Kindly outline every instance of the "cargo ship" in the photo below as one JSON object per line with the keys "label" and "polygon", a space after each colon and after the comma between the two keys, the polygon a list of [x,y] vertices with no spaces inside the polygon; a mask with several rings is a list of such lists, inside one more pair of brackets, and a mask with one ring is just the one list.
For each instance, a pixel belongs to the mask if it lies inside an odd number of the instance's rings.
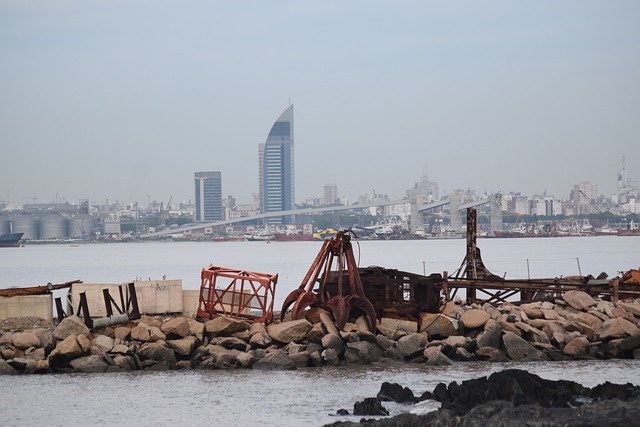
{"label": "cargo ship", "polygon": [[18,247],[20,246],[19,241],[21,240],[24,233],[7,233],[9,234],[4,234],[0,235],[0,247]]}

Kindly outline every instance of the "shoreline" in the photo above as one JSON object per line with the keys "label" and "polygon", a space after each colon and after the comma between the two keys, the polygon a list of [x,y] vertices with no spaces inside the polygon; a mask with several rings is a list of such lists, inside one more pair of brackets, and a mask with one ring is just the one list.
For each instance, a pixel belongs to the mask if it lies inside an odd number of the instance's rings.
{"label": "shoreline", "polygon": [[581,291],[569,291],[556,300],[517,305],[507,304],[492,306],[488,304],[464,306],[450,301],[443,306],[440,313],[422,313],[417,321],[383,318],[377,323],[375,332],[370,331],[364,317],[353,319],[340,331],[328,312],[318,309],[305,311],[305,319],[272,323],[267,326],[219,316],[203,323],[191,318],[166,316],[144,316],[125,325],[90,331],[77,316],[67,317],[56,326],[37,319],[7,319],[0,324],[0,374],[76,372],[111,372],[116,371],[244,368],[249,369],[293,369],[305,367],[339,366],[352,364],[365,365],[375,362],[416,363],[436,366],[468,361],[486,362],[605,359],[640,359],[640,299],[614,303],[593,298]]}

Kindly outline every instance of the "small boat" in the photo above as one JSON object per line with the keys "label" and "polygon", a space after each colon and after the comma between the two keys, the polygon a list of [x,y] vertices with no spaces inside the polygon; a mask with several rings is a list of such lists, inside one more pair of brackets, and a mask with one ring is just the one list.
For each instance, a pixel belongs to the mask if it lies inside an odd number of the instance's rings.
{"label": "small boat", "polygon": [[19,247],[20,245],[19,243],[24,233],[7,233],[9,234],[4,234],[0,235],[0,247]]}
{"label": "small boat", "polygon": [[633,220],[631,220],[628,225],[628,228],[624,229],[618,229],[617,234],[619,236],[640,236],[640,227],[637,226]]}
{"label": "small boat", "polygon": [[268,241],[273,240],[276,238],[275,237],[270,231],[265,229],[266,230],[258,230],[252,233],[245,233],[244,238],[248,241]]}

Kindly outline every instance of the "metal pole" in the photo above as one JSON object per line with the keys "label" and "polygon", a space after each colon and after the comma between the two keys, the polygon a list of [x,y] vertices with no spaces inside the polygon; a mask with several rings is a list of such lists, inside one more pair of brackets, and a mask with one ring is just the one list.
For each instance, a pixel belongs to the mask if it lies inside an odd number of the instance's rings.
{"label": "metal pole", "polygon": [[529,259],[526,259],[527,269],[528,275],[528,279],[531,279],[530,270],[530,268]]}
{"label": "metal pole", "polygon": [[578,268],[579,276],[582,276],[580,262],[579,263],[579,258],[576,258]]}

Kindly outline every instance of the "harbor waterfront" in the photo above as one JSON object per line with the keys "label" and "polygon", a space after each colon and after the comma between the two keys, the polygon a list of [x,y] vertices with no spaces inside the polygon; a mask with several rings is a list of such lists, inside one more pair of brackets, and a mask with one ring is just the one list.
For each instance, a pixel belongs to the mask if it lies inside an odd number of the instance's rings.
{"label": "harbor waterfront", "polygon": [[[2,390],[13,390],[2,412],[9,426],[46,422],[53,425],[80,425],[98,419],[106,425],[127,423],[136,425],[188,423],[194,425],[222,424],[319,425],[345,418],[328,416],[341,408],[350,409],[354,401],[375,395],[383,381],[397,382],[418,392],[433,390],[436,384],[479,377],[509,367],[523,368],[549,379],[570,378],[590,387],[606,381],[638,384],[640,380],[632,375],[640,366],[636,360],[523,363],[459,363],[446,367],[432,367],[410,364],[378,364],[354,367],[301,369],[293,372],[237,371],[233,370],[87,375],[65,375],[0,377]],[[162,277],[183,279],[185,289],[198,289],[200,269],[210,263],[280,274],[275,307],[280,306],[285,295],[297,286],[319,248],[318,242],[277,242],[197,243],[178,243],[64,245],[45,245],[0,251],[0,266],[3,272],[1,287],[30,286],[76,279],[99,284]],[[605,272],[611,276],[639,265],[640,240],[611,237],[592,238],[526,239],[479,242],[487,267],[497,274],[505,273],[508,278],[564,276]],[[355,249],[361,266],[376,265],[418,272],[454,271],[463,259],[464,240],[442,241],[362,241]],[[407,409],[389,405],[395,413]],[[37,397],[38,405],[26,404]]]}

